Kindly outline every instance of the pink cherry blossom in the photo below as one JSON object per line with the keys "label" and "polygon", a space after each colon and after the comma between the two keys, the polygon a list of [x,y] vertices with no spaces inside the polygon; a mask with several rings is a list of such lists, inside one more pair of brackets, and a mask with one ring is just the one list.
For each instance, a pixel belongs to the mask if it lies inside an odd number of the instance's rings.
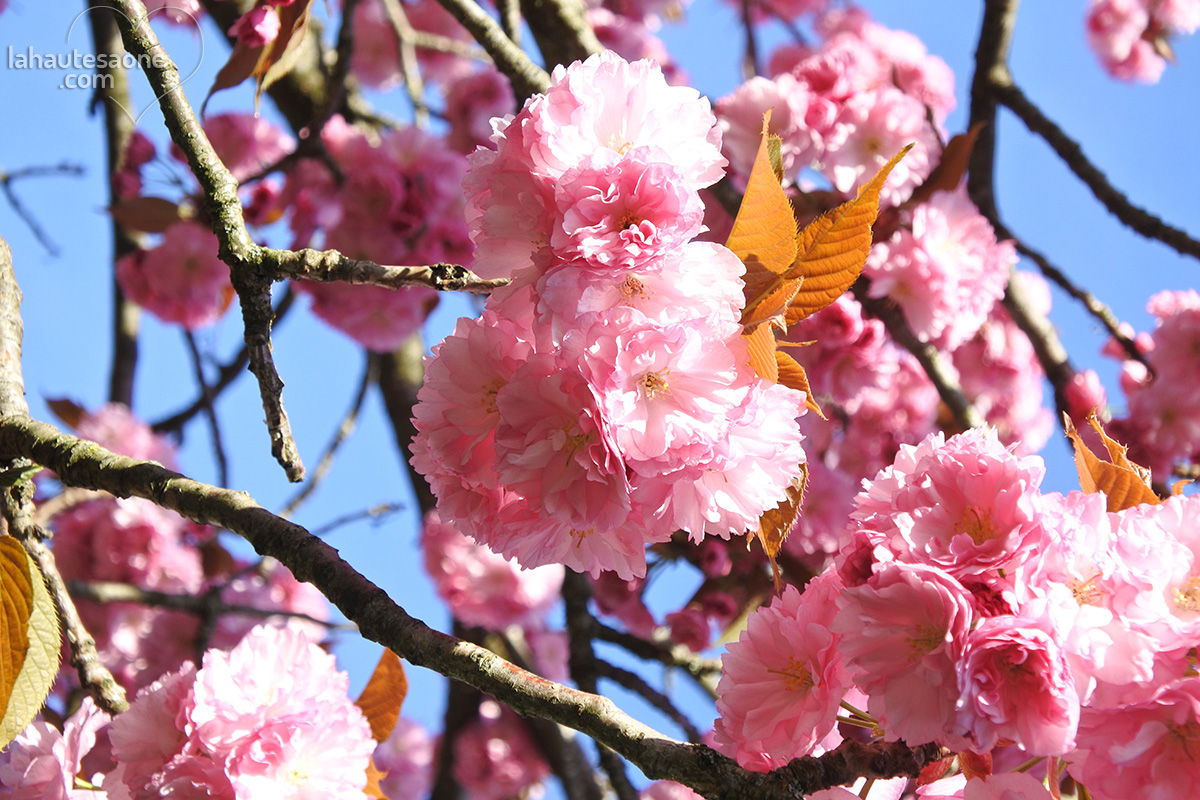
{"label": "pink cherry blossom", "polygon": [[218,257],[218,241],[208,229],[196,222],[184,219],[167,228],[159,245],[149,250],[138,250],[117,261],[116,275],[122,289],[129,298],[166,322],[175,323],[192,330],[211,324],[222,316],[232,301],[234,293],[229,277],[229,269]]}
{"label": "pink cherry blossom", "polygon": [[274,41],[280,31],[280,19],[274,8],[269,5],[256,5],[240,17],[228,31],[229,35],[236,38],[240,43],[248,47],[261,47]]}
{"label": "pink cherry blossom", "polygon": [[998,243],[991,226],[967,197],[964,186],[953,192],[938,192],[913,212],[910,229],[902,228],[887,242],[873,248],[864,272],[872,279],[871,294],[876,297],[890,296],[901,306],[911,327],[922,340],[933,342],[948,350],[953,350],[973,336],[988,317],[994,304],[1002,297],[1017,257],[1012,242]]}
{"label": "pink cherry blossom", "polygon": [[1147,83],[1158,82],[1167,62],[1155,50],[1152,43],[1143,38],[1150,24],[1148,4],[1143,0],[1093,0],[1086,19],[1088,42],[1106,70],[1115,77]]}
{"label": "pink cherry blossom", "polygon": [[94,785],[99,784],[102,776],[82,775],[81,761],[96,744],[98,733],[110,723],[109,715],[96,707],[92,698],[85,696],[78,710],[65,720],[62,732],[41,720],[34,721],[0,753],[0,786],[7,790],[3,795],[12,800],[79,800],[96,797],[96,792],[77,788],[76,775],[83,777]]}
{"label": "pink cherry blossom", "polygon": [[1190,795],[1200,777],[1194,752],[1200,744],[1200,678],[1188,677],[1165,686],[1149,700],[1106,710],[1085,709],[1081,715],[1077,740],[1078,750],[1068,756],[1070,774],[1084,784],[1096,800],[1117,800],[1134,797],[1150,800],[1173,800]]}
{"label": "pink cherry blossom", "polygon": [[380,779],[380,787],[388,798],[423,797],[427,795],[431,786],[435,751],[434,742],[427,731],[417,722],[402,716],[398,720],[389,737],[377,746],[373,756],[373,764],[386,775]]}
{"label": "pink cherry blossom", "polygon": [[654,782],[640,793],[639,800],[699,800],[700,796],[686,786],[672,781],[663,780]]}
{"label": "pink cherry blossom", "polygon": [[490,699],[485,699],[480,705],[478,718],[459,732],[454,741],[454,775],[467,793],[470,800],[499,800],[520,795],[549,775],[549,768],[527,730],[525,724],[514,712]]}
{"label": "pink cherry blossom", "polygon": [[[256,569],[248,571],[241,570],[226,584],[221,593],[222,603],[247,606],[264,611],[288,612],[275,616],[230,613],[222,614],[210,639],[210,646],[229,650],[258,624],[265,623],[292,627],[304,632],[310,641],[318,642],[326,638],[328,628],[321,623],[330,621],[330,605],[324,595],[312,584],[300,581],[283,565],[268,559]],[[307,619],[292,614],[303,614]]]}
{"label": "pink cherry blossom", "polygon": [[771,132],[781,137],[781,162],[785,176],[794,176],[799,169],[818,159],[823,149],[821,135],[806,123],[811,92],[807,84],[787,72],[772,79],[753,77],[716,103],[716,112],[721,126],[723,153],[730,162],[731,169],[745,179],[749,174],[759,147],[764,113],[772,109]]}
{"label": "pink cherry blossom", "polygon": [[[292,138],[264,118],[248,113],[227,113],[208,116],[204,122],[205,133],[218,154],[237,180],[243,181],[260,173],[267,167],[273,165],[293,150],[296,144]],[[171,154],[180,161],[184,160],[182,153],[173,145]],[[255,11],[261,7],[268,16],[277,18],[275,11],[265,6],[258,6]]]}
{"label": "pink cherry blossom", "polygon": [[592,158],[565,172],[555,186],[555,203],[561,219],[552,232],[550,243],[556,255],[566,260],[581,259],[598,268],[630,268],[681,247],[702,229],[703,208],[698,193],[683,182],[682,177],[671,163],[657,160],[649,148],[637,148],[620,157],[608,150],[601,150]]}
{"label": "pink cherry blossom", "polygon": [[980,752],[990,750],[1002,739],[1013,741],[1033,755],[1063,755],[1073,748],[1080,707],[1075,685],[1064,653],[1056,641],[1059,634],[1046,621],[1004,616],[983,619],[967,639],[958,672],[960,724],[972,734]]}
{"label": "pink cherry blossom", "polygon": [[868,711],[879,721],[888,740],[902,739],[912,745],[936,740],[952,746],[966,744],[961,734],[965,732],[956,722],[956,706],[959,696],[956,667],[961,658],[974,617],[972,596],[953,577],[933,567],[887,562],[879,564],[867,583],[845,589],[837,598],[838,613],[830,629],[841,636],[839,650],[852,680],[869,695]]}
{"label": "pink cherry blossom", "polygon": [[308,641],[302,631],[259,625],[228,653],[209,650],[199,671],[190,665],[140,693],[112,728],[113,754],[118,763],[117,776],[133,796],[217,797],[241,800],[266,796],[285,798],[361,798],[370,757],[375,747],[370,728],[358,707],[346,696],[347,676],[335,670],[333,657]]}
{"label": "pink cherry blossom", "polygon": [[485,68],[455,79],[446,90],[445,101],[446,105],[445,116],[450,129],[446,139],[448,145],[461,153],[468,154],[480,146],[487,147],[492,134],[491,119],[513,113],[515,102],[509,81],[494,68]]}
{"label": "pink cherry blossom", "polygon": [[955,575],[979,575],[1020,562],[1034,551],[1042,534],[1037,493],[1045,469],[1039,458],[1017,458],[1001,445],[993,429],[974,429],[945,440],[940,433],[932,435],[916,447],[903,446],[895,463],[866,484],[858,498],[855,519],[881,543],[885,543],[900,559],[934,565]]}
{"label": "pink cherry blossom", "polygon": [[492,551],[485,545],[475,543],[440,518],[435,510],[426,515],[421,540],[426,570],[435,581],[438,594],[447,604],[456,618],[466,624],[501,630],[510,625],[540,626],[549,610],[558,599],[564,571],[560,565],[548,565],[532,569],[525,569]]}
{"label": "pink cherry blossom", "polygon": [[760,607],[751,615],[737,642],[730,645],[722,661],[722,676],[717,689],[719,718],[714,735],[721,749],[734,756],[743,767],[764,772],[812,752],[815,746],[834,729],[836,712],[849,682],[840,658],[839,638],[831,629],[839,585],[833,573],[827,573],[811,582],[802,594],[791,585],[768,607]]}
{"label": "pink cherry blossom", "polygon": [[931,171],[938,148],[935,133],[926,122],[924,105],[918,100],[891,86],[883,86],[872,91],[855,95],[843,104],[838,120],[836,136],[826,143],[826,154],[822,161],[823,171],[840,192],[852,193],[873,177],[880,168],[906,145],[915,142],[913,149],[895,166],[881,192],[881,202],[892,205],[902,202]]}
{"label": "pink cherry blossom", "polygon": [[311,310],[315,315],[352,338],[365,347],[376,352],[388,352],[397,348],[419,329],[438,301],[438,291],[424,287],[408,286],[394,290],[382,287],[353,285],[341,282],[321,283],[303,281],[292,283],[296,290],[312,299]]}
{"label": "pink cherry blossom", "polygon": [[499,417],[495,435],[496,471],[502,483],[527,499],[531,507],[540,513],[578,529],[611,529],[623,523],[630,511],[629,484],[614,433],[592,387],[580,375],[562,370],[554,357],[546,355],[533,355],[515,372],[511,380],[495,394]]}

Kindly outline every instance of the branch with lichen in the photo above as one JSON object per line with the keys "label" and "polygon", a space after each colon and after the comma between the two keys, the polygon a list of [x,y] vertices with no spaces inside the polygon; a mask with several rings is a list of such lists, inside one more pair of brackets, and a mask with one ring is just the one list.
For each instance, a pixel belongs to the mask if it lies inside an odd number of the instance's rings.
{"label": "branch with lichen", "polygon": [[[92,694],[101,708],[115,714],[128,708],[124,690],[100,661],[94,639],[86,629],[57,569],[53,555],[42,541],[44,536],[34,520],[33,485],[31,480],[24,480],[3,488],[0,505],[8,533],[19,539],[41,573],[55,606],[61,627],[68,642],[71,662],[79,674],[81,685]],[[28,415],[21,364],[23,322],[20,315],[21,293],[13,268],[11,251],[6,241],[0,237],[0,419]],[[17,455],[0,452],[0,461],[18,469],[29,466],[29,461]]]}

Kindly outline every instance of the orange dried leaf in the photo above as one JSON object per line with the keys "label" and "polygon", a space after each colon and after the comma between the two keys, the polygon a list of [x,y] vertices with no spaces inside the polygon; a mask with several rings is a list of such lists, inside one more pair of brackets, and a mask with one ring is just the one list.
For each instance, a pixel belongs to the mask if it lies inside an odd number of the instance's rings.
{"label": "orange dried leaf", "polygon": [[777,383],[779,378],[775,354],[776,340],[772,328],[768,325],[760,325],[745,335],[749,348],[750,362],[756,374],[760,377]]}
{"label": "orange dried leaf", "polygon": [[1102,492],[1106,495],[1107,511],[1114,512],[1142,504],[1161,504],[1160,500],[1151,488],[1148,470],[1128,460],[1125,454],[1125,447],[1109,438],[1093,415],[1089,415],[1088,422],[1101,436],[1111,460],[1103,461],[1088,448],[1068,417],[1064,416],[1064,428],[1074,447],[1076,464],[1082,490],[1086,493]]}
{"label": "orange dried leaf", "polygon": [[[779,277],[787,271],[796,257],[796,225],[793,209],[784,192],[771,161],[769,125],[771,116],[770,110],[764,115],[762,136],[743,199],[726,245],[746,265],[745,286],[748,313],[754,312],[756,306],[779,289]],[[772,315],[759,314],[759,321]],[[779,310],[787,307],[785,301]]]}
{"label": "orange dried leaf", "polygon": [[41,708],[57,673],[61,645],[57,613],[39,569],[16,539],[10,536],[0,536],[0,751],[27,727]]}
{"label": "orange dried leaf", "polygon": [[387,775],[375,765],[372,757],[369,762],[366,774],[367,776],[367,783],[363,790],[364,794],[377,800],[389,800],[382,788],[380,781]]}
{"label": "orange dried leaf", "polygon": [[29,646],[27,625],[32,612],[32,588],[31,577],[24,550],[18,541],[10,536],[2,536],[0,540],[0,645],[0,709],[7,709],[17,677],[24,662]]}
{"label": "orange dried leaf", "polygon": [[793,479],[784,499],[775,508],[765,511],[760,518],[757,536],[767,555],[771,566],[776,591],[782,591],[782,577],[776,558],[788,536],[794,528],[799,517],[808,476],[807,465],[800,465],[800,476]]}
{"label": "orange dried leaf", "polygon": [[819,405],[813,397],[805,370],[790,354],[777,349],[775,354],[778,376],[776,382],[805,393],[805,406],[814,412],[824,420],[828,420]]}
{"label": "orange dried leaf", "polygon": [[400,658],[389,649],[385,649],[370,679],[356,702],[366,718],[371,727],[373,738],[380,743],[388,738],[397,721],[407,693],[408,684]]}
{"label": "orange dried leaf", "polygon": [[870,180],[860,188],[855,198],[820,216],[806,227],[798,236],[796,261],[782,278],[788,280],[802,278],[803,282],[790,304],[787,314],[788,326],[828,306],[846,291],[861,273],[872,243],[872,227],[878,214],[880,192],[890,172],[913,145],[909,144],[898,153]]}
{"label": "orange dried leaf", "polygon": [[916,188],[908,200],[904,203],[905,207],[912,208],[928,200],[936,191],[952,191],[957,188],[966,172],[970,156],[980,131],[986,123],[978,121],[968,132],[954,136],[943,149],[939,163],[921,185]]}

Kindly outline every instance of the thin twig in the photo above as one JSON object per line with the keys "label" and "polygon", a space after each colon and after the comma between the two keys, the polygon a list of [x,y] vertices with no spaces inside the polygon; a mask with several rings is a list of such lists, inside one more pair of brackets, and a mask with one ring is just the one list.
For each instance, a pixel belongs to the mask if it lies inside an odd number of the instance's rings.
{"label": "thin twig", "polygon": [[1154,369],[1144,354],[1138,348],[1132,337],[1122,330],[1121,323],[1109,306],[1102,302],[1092,293],[1075,285],[1068,276],[1052,263],[1047,256],[1014,237],[1003,226],[999,226],[996,234],[1002,238],[1012,238],[1019,253],[1037,264],[1042,274],[1083,305],[1085,309],[1103,325],[1110,335],[1121,347],[1128,358],[1144,365],[1151,375],[1155,374]]}
{"label": "thin twig", "polygon": [[[564,578],[562,595],[564,599],[569,643],[569,668],[572,679],[581,690],[596,695],[600,666],[594,652],[591,633],[593,620],[589,607],[592,591],[587,577],[568,570]],[[619,800],[637,800],[638,794],[629,779],[623,760],[609,748],[597,741],[599,759]]]}
{"label": "thin twig", "polygon": [[214,452],[214,457],[218,470],[218,484],[223,487],[228,487],[228,463],[223,445],[220,426],[213,403],[214,397],[212,388],[208,383],[204,371],[203,359],[198,348],[194,334],[190,331],[184,331],[184,336],[191,358],[195,375],[200,387],[205,416],[208,419]]}
{"label": "thin twig", "polygon": [[[236,356],[230,361],[219,367],[217,379],[210,387],[210,394],[214,400],[241,375],[245,373],[249,358],[248,349],[243,345]],[[152,430],[159,434],[178,433],[184,425],[204,409],[205,401],[203,395],[189,406],[151,425]],[[274,326],[278,326],[293,305],[296,296],[290,285],[274,309]]]}
{"label": "thin twig", "polygon": [[84,172],[82,165],[65,162],[59,165],[42,167],[27,167],[7,172],[0,169],[0,188],[13,211],[26,225],[37,240],[50,255],[57,257],[62,252],[38,221],[35,216],[22,202],[12,187],[12,182],[23,178],[59,175],[81,176]]}
{"label": "thin twig", "polygon": [[382,503],[372,507],[342,515],[312,530],[313,536],[324,537],[338,528],[366,519],[378,522],[390,515],[403,511],[405,507],[399,503]]}
{"label": "thin twig", "polygon": [[416,433],[412,412],[424,375],[423,369],[424,343],[419,332],[414,334],[399,349],[390,353],[372,355],[379,361],[378,382],[385,407],[396,441],[399,456],[408,475],[422,515],[426,514],[436,507],[437,501],[425,477],[412,466],[411,455],[411,443]]}
{"label": "thin twig", "polygon": [[745,50],[743,62],[743,75],[746,80],[761,74],[761,69],[759,61],[758,49],[751,9],[755,0],[741,0],[740,7],[743,26],[745,33]]}
{"label": "thin twig", "polygon": [[[118,197],[115,176],[125,168],[123,161],[136,126],[127,109],[133,108],[128,75],[120,57],[124,52],[113,10],[102,0],[90,0],[88,19],[92,32],[94,51],[98,57],[96,86],[93,107],[98,103],[102,105],[105,125],[106,157],[106,173],[109,179],[109,204],[115,207],[122,198]],[[134,383],[137,361],[140,308],[126,297],[113,272],[112,280],[113,296],[112,310],[113,348],[109,379],[109,401],[132,407]],[[127,228],[113,215],[110,220],[113,236],[113,265],[140,247],[146,237]]]}
{"label": "thin twig", "polygon": [[240,614],[265,618],[280,616],[304,621],[324,626],[332,630],[354,630],[353,626],[320,619],[304,613],[277,609],[267,609],[236,603],[226,603],[220,599],[221,592],[217,591],[212,598],[205,595],[171,593],[147,589],[120,582],[73,580],[66,583],[67,588],[72,596],[100,603],[130,602],[146,606],[181,611],[198,616],[233,614]]}
{"label": "thin twig", "polygon": [[719,659],[706,659],[699,656],[689,649],[680,645],[672,645],[666,642],[651,641],[610,627],[594,619],[592,630],[594,638],[618,645],[633,655],[648,661],[655,661],[666,666],[680,668],[689,674],[700,688],[715,698],[715,687],[721,671],[721,663]]}
{"label": "thin twig", "polygon": [[362,377],[359,382],[359,387],[349,409],[341,421],[304,486],[293,496],[279,513],[281,517],[289,518],[293,516],[298,508],[313,492],[330,469],[336,452],[354,431],[368,389],[376,379],[376,362],[367,353],[365,360]]}
{"label": "thin twig", "polygon": [[954,373],[935,346],[921,341],[909,327],[901,309],[889,299],[872,297],[869,292],[869,284],[865,276],[861,276],[852,287],[853,294],[868,314],[881,320],[892,339],[915,357],[937,390],[940,397],[952,413],[957,425],[964,430],[981,426],[985,421],[984,416],[971,403],[963,391]]}
{"label": "thin twig", "polygon": [[401,69],[407,94],[414,110],[414,122],[417,127],[424,128],[429,125],[429,111],[424,99],[424,85],[414,43],[415,30],[409,20],[399,0],[381,0],[397,41]]}

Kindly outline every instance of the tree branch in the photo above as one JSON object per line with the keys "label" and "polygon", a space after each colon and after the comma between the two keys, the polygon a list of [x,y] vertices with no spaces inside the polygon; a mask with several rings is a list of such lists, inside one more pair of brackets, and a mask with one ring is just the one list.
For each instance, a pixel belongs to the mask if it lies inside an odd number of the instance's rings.
{"label": "tree branch", "polygon": [[1122,223],[1144,237],[1160,241],[1180,253],[1200,259],[1200,242],[1183,231],[1168,224],[1153,214],[1129,201],[1125,194],[1112,185],[1102,171],[1089,160],[1078,143],[1070,137],[1029,99],[1012,80],[1011,75],[1006,70],[990,72],[990,91],[995,98],[1017,115],[1030,131],[1044,139],[1069,168],[1091,191],[1096,198]]}

